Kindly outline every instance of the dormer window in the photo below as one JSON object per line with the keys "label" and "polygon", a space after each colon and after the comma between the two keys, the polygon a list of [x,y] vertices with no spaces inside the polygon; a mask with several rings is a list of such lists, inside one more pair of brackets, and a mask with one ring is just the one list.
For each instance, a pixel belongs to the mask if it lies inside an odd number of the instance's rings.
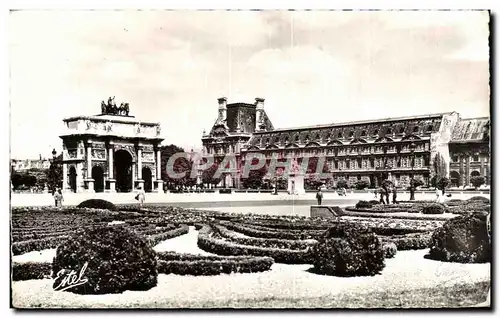
{"label": "dormer window", "polygon": [[419,127],[417,126],[416,125],[413,129],[413,132],[416,133],[419,131]]}
{"label": "dormer window", "polygon": [[379,131],[378,129],[375,129],[373,133],[373,135],[378,135]]}
{"label": "dormer window", "polygon": [[430,124],[427,128],[427,132],[431,132],[433,130],[433,126],[431,125]]}
{"label": "dormer window", "polygon": [[366,132],[364,129],[361,133],[361,137],[365,137],[366,136]]}
{"label": "dormer window", "polygon": [[354,131],[350,131],[349,133],[349,137],[353,137],[354,135]]}
{"label": "dormer window", "polygon": [[342,134],[340,131],[337,136],[338,139],[341,139],[342,138]]}
{"label": "dormer window", "polygon": [[392,129],[390,128],[388,128],[386,133],[388,134],[392,134]]}
{"label": "dormer window", "polygon": [[399,130],[399,134],[403,134],[404,132],[404,127],[400,127]]}

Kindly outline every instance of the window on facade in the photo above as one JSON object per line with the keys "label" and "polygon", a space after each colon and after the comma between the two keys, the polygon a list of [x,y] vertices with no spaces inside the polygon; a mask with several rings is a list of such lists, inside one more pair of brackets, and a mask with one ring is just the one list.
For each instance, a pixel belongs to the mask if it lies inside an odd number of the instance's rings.
{"label": "window on facade", "polygon": [[452,156],[452,162],[458,162],[458,157],[456,156]]}
{"label": "window on facade", "polygon": [[415,133],[419,131],[419,127],[417,126],[416,125],[413,129],[414,134]]}
{"label": "window on facade", "polygon": [[392,129],[390,128],[387,129],[387,134],[392,134]]}
{"label": "window on facade", "polygon": [[473,162],[479,162],[479,156],[478,155],[474,155],[472,159]]}
{"label": "window on facade", "polygon": [[374,135],[378,135],[379,132],[378,129],[375,129],[373,133]]}
{"label": "window on facade", "polygon": [[337,135],[337,138],[341,139],[342,138],[342,134],[340,131]]}
{"label": "window on facade", "polygon": [[361,133],[361,136],[364,137],[366,136],[366,132],[364,129]]}
{"label": "window on facade", "polygon": [[353,137],[354,135],[354,131],[350,131],[349,133],[349,137]]}
{"label": "window on facade", "polygon": [[399,134],[403,134],[404,132],[404,127],[400,127],[399,130]]}
{"label": "window on facade", "polygon": [[430,124],[427,128],[427,132],[431,132],[433,130],[433,126],[431,125]]}

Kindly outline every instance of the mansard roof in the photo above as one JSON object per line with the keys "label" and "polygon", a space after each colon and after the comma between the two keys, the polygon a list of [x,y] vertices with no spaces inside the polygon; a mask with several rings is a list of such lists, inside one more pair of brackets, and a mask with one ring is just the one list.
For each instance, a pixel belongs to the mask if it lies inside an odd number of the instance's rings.
{"label": "mansard roof", "polygon": [[455,126],[452,135],[452,142],[470,142],[487,140],[489,136],[490,122],[490,117],[479,117],[477,118],[472,118],[460,119]]}
{"label": "mansard roof", "polygon": [[[337,123],[326,124],[309,126],[304,126],[274,129],[273,132],[289,131],[296,130],[316,129],[327,128],[333,128],[345,126],[354,126],[368,124],[386,123],[411,120],[439,118],[451,113],[447,112],[445,113],[441,113],[421,115],[414,116],[394,117],[356,121]],[[265,133],[264,131],[259,133]]]}

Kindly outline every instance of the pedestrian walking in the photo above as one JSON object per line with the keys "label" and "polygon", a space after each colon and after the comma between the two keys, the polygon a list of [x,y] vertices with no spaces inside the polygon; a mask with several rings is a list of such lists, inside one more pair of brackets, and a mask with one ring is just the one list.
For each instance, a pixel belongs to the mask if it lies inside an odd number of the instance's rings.
{"label": "pedestrian walking", "polygon": [[380,195],[380,203],[385,205],[387,203],[384,200],[385,192],[384,194],[384,189],[382,188],[378,191]]}
{"label": "pedestrian walking", "polygon": [[435,197],[436,202],[438,202],[439,204],[440,200],[440,194],[441,196],[440,190],[436,187],[435,193],[436,195],[436,199]]}
{"label": "pedestrian walking", "polygon": [[318,188],[318,190],[316,194],[316,198],[319,206],[323,205],[322,204],[323,192],[322,194],[321,188]]}
{"label": "pedestrian walking", "polygon": [[394,186],[392,190],[393,197],[392,198],[392,202],[393,204],[397,204],[398,203],[397,200],[397,188]]}
{"label": "pedestrian walking", "polygon": [[138,192],[135,198],[139,201],[140,208],[142,208],[145,200],[145,193],[141,186],[140,188],[139,186],[138,191]]}
{"label": "pedestrian walking", "polygon": [[53,195],[55,202],[55,206],[57,207],[61,207],[62,205],[63,200],[64,200],[61,189],[57,189],[54,193]]}

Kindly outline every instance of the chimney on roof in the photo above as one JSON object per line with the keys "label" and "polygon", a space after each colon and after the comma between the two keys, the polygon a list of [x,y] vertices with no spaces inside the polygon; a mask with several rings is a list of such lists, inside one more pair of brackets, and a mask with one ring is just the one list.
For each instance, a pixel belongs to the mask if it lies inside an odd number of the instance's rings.
{"label": "chimney on roof", "polygon": [[255,99],[255,103],[256,107],[259,111],[259,109],[264,109],[264,103],[265,99],[263,98],[258,97],[256,98]]}
{"label": "chimney on roof", "polygon": [[255,131],[260,131],[264,129],[264,103],[265,99],[263,98],[257,97],[256,99],[255,97],[256,113]]}
{"label": "chimney on roof", "polygon": [[220,97],[222,98],[218,98],[218,102],[219,106],[218,111],[218,121],[222,121],[226,120],[227,112],[227,98],[225,97]]}

